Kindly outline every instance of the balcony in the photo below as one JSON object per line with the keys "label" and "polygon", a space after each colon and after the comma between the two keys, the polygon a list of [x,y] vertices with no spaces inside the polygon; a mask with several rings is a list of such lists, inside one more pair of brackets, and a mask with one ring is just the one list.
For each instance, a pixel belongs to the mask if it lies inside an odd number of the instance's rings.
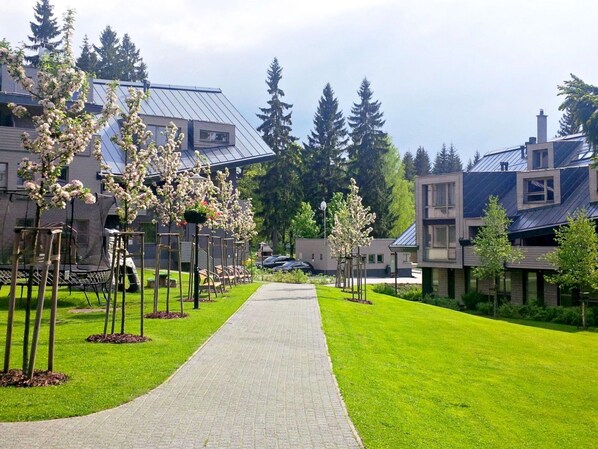
{"label": "balcony", "polygon": [[[524,258],[520,261],[516,263],[510,263],[506,265],[508,268],[529,269],[541,270],[545,269],[550,270],[554,268],[543,258],[546,254],[554,251],[556,247],[546,246],[528,246],[526,247],[520,247],[524,254]],[[464,249],[464,266],[480,266],[480,258],[476,255],[472,246],[466,246]]]}
{"label": "balcony", "polygon": [[456,210],[454,205],[452,206],[426,206],[425,211],[425,217],[423,218],[430,219],[437,219],[456,218]]}
{"label": "balcony", "polygon": [[456,261],[456,248],[425,248],[423,256],[425,261]]}

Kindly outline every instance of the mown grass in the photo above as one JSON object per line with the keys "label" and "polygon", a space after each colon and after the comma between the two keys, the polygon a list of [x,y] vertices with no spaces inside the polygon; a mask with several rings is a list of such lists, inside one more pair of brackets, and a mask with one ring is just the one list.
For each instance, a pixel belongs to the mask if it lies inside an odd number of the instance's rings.
{"label": "mown grass", "polygon": [[598,389],[598,334],[591,332],[567,332],[526,326],[474,316],[423,304],[406,301],[372,292],[367,297],[375,302],[373,306],[352,303],[342,299],[347,295],[331,287],[318,286],[317,291],[334,371],[351,417],[367,448],[596,448]]}
{"label": "mown grass", "polygon": [[[83,415],[113,407],[131,400],[161,384],[211,335],[227,320],[260,285],[254,283],[235,286],[223,297],[212,303],[201,303],[199,311],[193,309],[193,303],[185,303],[185,312],[189,314],[188,318],[171,320],[145,319],[145,334],[152,339],[148,343],[122,345],[89,343],[85,341],[87,336],[103,332],[104,312],[99,309],[86,313],[72,313],[73,309],[89,307],[81,292],[74,292],[69,297],[68,290],[61,290],[57,331],[55,371],[66,373],[70,377],[66,384],[55,387],[17,388],[0,388],[0,421],[36,420]],[[127,333],[139,333],[139,294],[127,294]],[[7,316],[6,309],[8,288],[3,287],[0,297],[0,357],[3,361]],[[20,369],[22,345],[23,313],[21,309],[17,316],[16,344],[13,349],[11,367]],[[47,364],[47,326],[45,326],[38,354],[37,368],[44,369]],[[146,312],[152,312],[153,289],[146,289]],[[172,301],[171,310],[176,311],[181,310],[178,301]],[[172,289],[170,297],[178,300],[178,289]],[[161,295],[165,296],[165,290],[160,288]],[[45,324],[50,314],[45,313]],[[165,308],[162,300],[161,309]]]}

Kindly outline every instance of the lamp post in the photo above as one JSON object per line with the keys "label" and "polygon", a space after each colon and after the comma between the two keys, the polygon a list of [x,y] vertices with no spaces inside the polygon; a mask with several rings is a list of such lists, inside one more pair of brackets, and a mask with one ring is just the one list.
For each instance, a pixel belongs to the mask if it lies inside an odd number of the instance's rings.
{"label": "lamp post", "polygon": [[323,200],[320,205],[320,210],[322,210],[323,214],[323,223],[324,235],[325,245],[326,243],[326,213],[327,205],[326,201]]}
{"label": "lamp post", "polygon": [[[194,288],[193,295],[193,309],[199,309],[199,288],[200,278],[199,255],[199,235],[200,227],[199,223],[195,223],[194,260],[194,275],[193,284]],[[193,182],[200,183],[206,181],[206,178],[202,176],[198,173],[196,173],[190,178]],[[209,293],[209,286],[208,291]]]}

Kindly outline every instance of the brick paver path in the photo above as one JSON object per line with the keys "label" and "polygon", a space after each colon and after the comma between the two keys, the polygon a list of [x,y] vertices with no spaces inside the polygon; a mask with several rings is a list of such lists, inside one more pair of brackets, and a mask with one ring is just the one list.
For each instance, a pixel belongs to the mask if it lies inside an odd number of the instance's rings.
{"label": "brick paver path", "polygon": [[172,378],[151,392],[117,408],[81,417],[29,423],[0,423],[0,448],[144,448],[253,448],[257,449],[274,448],[329,448],[346,449],[362,447],[354,431],[332,374],[314,287],[310,285],[268,284],[261,287],[253,296]]}

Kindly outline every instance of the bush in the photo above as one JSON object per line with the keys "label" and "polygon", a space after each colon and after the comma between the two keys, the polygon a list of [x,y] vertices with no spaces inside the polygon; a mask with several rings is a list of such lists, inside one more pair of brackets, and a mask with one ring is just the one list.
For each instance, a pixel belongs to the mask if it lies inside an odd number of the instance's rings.
{"label": "bush", "polygon": [[478,303],[484,302],[488,302],[488,297],[477,291],[472,291],[462,294],[461,299],[467,310],[475,310]]}
{"label": "bush", "polygon": [[389,284],[383,283],[374,284],[372,288],[374,292],[387,295],[396,296],[394,287]]}
{"label": "bush", "polygon": [[271,276],[270,280],[274,282],[288,283],[303,284],[308,283],[309,279],[308,280],[308,275],[303,272],[299,270],[295,270],[287,272],[279,271],[274,272]]}
{"label": "bush", "polygon": [[423,297],[422,289],[420,285],[406,285],[401,287],[398,291],[398,296],[406,300],[413,301],[421,301]]}
{"label": "bush", "polygon": [[428,304],[454,310],[459,310],[460,308],[459,302],[455,299],[446,297],[438,297],[426,295],[422,298],[422,302]]}
{"label": "bush", "polygon": [[493,304],[489,302],[481,302],[476,304],[476,310],[482,314],[483,315],[493,315]]}
{"label": "bush", "polygon": [[520,313],[521,307],[519,306],[508,303],[504,303],[498,307],[498,316],[506,318],[522,318]]}

